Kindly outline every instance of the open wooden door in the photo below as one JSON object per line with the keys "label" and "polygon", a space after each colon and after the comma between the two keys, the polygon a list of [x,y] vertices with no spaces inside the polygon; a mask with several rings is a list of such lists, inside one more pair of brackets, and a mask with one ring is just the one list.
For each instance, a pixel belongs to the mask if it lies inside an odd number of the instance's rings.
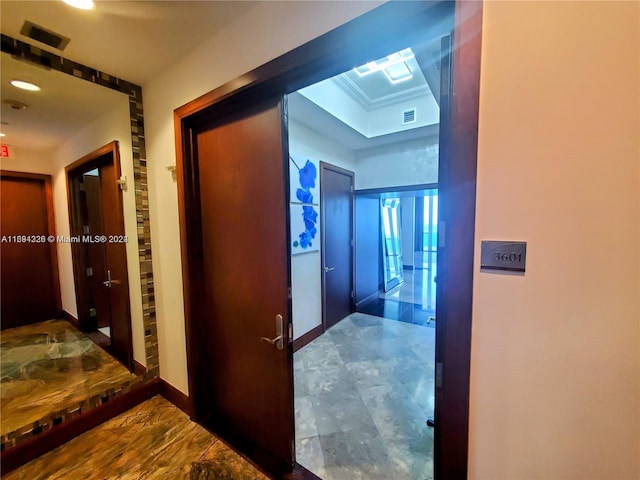
{"label": "open wooden door", "polygon": [[195,419],[210,428],[274,476],[291,469],[294,461],[293,379],[289,289],[290,281],[286,178],[288,153],[283,120],[284,100],[274,100],[257,104],[234,104],[233,109],[212,107],[200,118],[191,118],[182,130],[183,164],[177,163],[181,210],[190,391],[195,404]]}
{"label": "open wooden door", "polygon": [[98,337],[100,344],[133,372],[133,355],[129,290],[126,251],[126,242],[122,191],[118,183],[121,174],[118,144],[115,140],[66,167],[68,187],[69,213],[71,232],[79,241],[71,242],[78,316],[78,325],[84,332],[101,332]]}

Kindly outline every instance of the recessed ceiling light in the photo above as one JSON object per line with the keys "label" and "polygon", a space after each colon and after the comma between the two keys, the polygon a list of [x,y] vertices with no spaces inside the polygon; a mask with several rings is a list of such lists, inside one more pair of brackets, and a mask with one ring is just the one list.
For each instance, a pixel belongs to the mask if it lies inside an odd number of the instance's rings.
{"label": "recessed ceiling light", "polygon": [[14,87],[30,91],[40,91],[41,89],[39,86],[29,82],[20,80],[11,80],[10,82]]}
{"label": "recessed ceiling light", "polygon": [[94,4],[93,0],[63,0],[64,3],[72,7],[84,10],[90,10],[94,8]]}
{"label": "recessed ceiling light", "polygon": [[4,137],[7,135],[3,133],[1,131],[0,133],[0,137]]}

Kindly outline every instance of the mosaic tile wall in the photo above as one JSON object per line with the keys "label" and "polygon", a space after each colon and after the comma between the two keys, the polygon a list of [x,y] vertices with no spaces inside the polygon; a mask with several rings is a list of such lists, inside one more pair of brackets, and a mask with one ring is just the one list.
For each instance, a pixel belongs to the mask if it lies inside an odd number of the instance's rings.
{"label": "mosaic tile wall", "polygon": [[[147,372],[144,376],[144,381],[156,378],[159,374],[158,345],[156,323],[154,288],[152,264],[147,175],[147,164],[145,142],[142,91],[140,86],[46,51],[32,45],[2,34],[1,39],[1,51],[51,69],[65,73],[125,94],[129,96],[131,133],[133,152],[134,180],[140,271],[140,280],[142,295],[143,318]],[[43,419],[43,424],[28,426],[16,432],[6,446],[12,446],[29,437],[93,407],[97,406],[120,394],[124,393],[130,389],[130,385],[124,385],[119,389],[115,389],[95,398],[88,399],[76,408],[61,411],[56,419]]]}

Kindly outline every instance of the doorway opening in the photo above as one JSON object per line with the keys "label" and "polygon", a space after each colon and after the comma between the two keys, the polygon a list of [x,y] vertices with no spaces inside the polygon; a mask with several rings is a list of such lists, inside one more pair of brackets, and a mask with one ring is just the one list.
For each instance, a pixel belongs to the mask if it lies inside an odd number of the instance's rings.
{"label": "doorway opening", "polygon": [[[289,151],[296,164],[318,164],[323,172],[336,172],[320,176],[321,243],[319,252],[311,248],[292,254],[292,284],[296,434],[296,461],[325,480],[348,478],[433,478],[433,431],[426,422],[434,416],[435,390],[435,288],[433,282],[437,257],[437,200],[439,129],[440,115],[438,89],[440,76],[429,72],[440,71],[440,40],[406,48],[289,94]],[[320,279],[322,293],[311,287],[311,277]],[[433,262],[425,270],[424,260]]]}
{"label": "doorway opening", "polygon": [[[234,399],[233,388],[246,383],[254,392],[226,425],[214,425],[212,429],[275,476],[294,475],[302,470],[295,464],[296,450],[293,405],[293,330],[291,322],[291,275],[295,268],[290,261],[293,217],[289,208],[289,142],[286,129],[291,128],[285,95],[410,44],[442,38],[441,86],[438,158],[439,218],[446,219],[447,245],[439,245],[438,311],[439,321],[435,384],[436,427],[433,431],[433,465],[436,477],[463,478],[467,471],[469,373],[476,159],[481,5],[473,2],[391,2],[278,58],[176,110],[178,195],[180,212],[189,385],[196,421],[219,420],[220,407]],[[211,301],[221,284],[212,276],[202,276],[205,261],[212,267],[242,258],[241,253],[229,260],[227,251],[204,243],[203,225],[210,229],[209,240],[216,240],[224,233],[234,248],[243,244],[248,254],[272,259],[263,268],[226,266],[242,272],[241,283],[266,291],[269,295],[240,294],[236,289],[224,297],[232,315],[203,315],[203,300]],[[211,188],[202,188],[200,166],[228,160],[229,155],[202,156],[201,147],[213,129],[230,127],[240,119],[239,130],[233,136],[233,156],[240,159],[206,179]],[[232,234],[226,225],[213,225],[209,212],[229,202],[239,203]],[[244,322],[240,363],[233,361],[235,343],[222,334],[239,320]],[[243,365],[265,369],[264,381],[256,383],[248,370],[224,377],[227,368]],[[315,244],[313,215],[303,218],[304,245]],[[262,180],[257,198],[251,183],[255,177],[276,172],[273,184]],[[234,228],[240,219],[258,205],[260,214],[251,216],[251,228]],[[214,387],[203,384],[214,369],[224,382]],[[229,193],[212,202],[200,195],[220,189]],[[270,408],[272,415],[253,418],[258,409]],[[209,353],[221,352],[223,362],[210,362]],[[260,122],[260,128],[244,128],[244,120]],[[276,445],[269,432],[283,433]],[[267,161],[272,169],[255,171]],[[281,264],[282,244],[287,258]],[[309,288],[319,277],[309,277]],[[453,31],[455,50],[449,44]],[[310,261],[320,270],[319,259]],[[452,65],[461,66],[453,76]],[[258,235],[253,220],[261,226]],[[297,257],[313,259],[309,253]],[[279,145],[263,146],[274,141]]]}
{"label": "doorway opening", "polygon": [[122,187],[118,143],[114,141],[78,160],[65,168],[67,176],[72,257],[73,255],[74,281],[78,315],[77,326],[93,340],[104,348],[129,369],[133,372],[133,356],[127,262],[125,249],[128,239],[125,235],[122,199]]}

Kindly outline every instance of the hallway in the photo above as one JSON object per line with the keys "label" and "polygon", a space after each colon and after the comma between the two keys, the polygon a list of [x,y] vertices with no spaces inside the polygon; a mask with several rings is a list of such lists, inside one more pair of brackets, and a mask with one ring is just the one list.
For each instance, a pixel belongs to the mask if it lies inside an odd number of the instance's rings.
{"label": "hallway", "polygon": [[297,462],[326,480],[361,479],[433,479],[433,431],[426,426],[426,419],[434,414],[434,365],[435,329],[358,313],[354,313],[294,354],[296,434]]}

